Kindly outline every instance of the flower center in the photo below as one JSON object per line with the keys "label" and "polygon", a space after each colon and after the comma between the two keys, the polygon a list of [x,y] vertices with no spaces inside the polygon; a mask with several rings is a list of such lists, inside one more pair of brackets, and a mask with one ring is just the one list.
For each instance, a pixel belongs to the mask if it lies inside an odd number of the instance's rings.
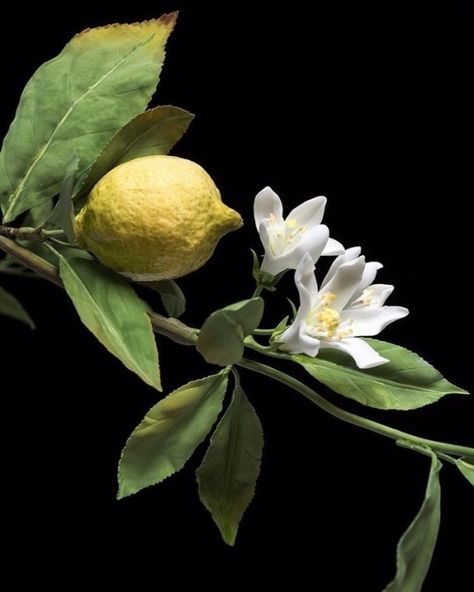
{"label": "flower center", "polygon": [[306,322],[314,336],[333,337],[338,329],[341,320],[339,312],[333,308],[331,306],[336,298],[334,293],[329,292],[324,294],[318,303],[310,312],[306,320]]}
{"label": "flower center", "polygon": [[341,317],[339,312],[332,307],[337,295],[331,292],[327,292],[320,299],[316,306],[313,307],[306,320],[307,330],[308,334],[317,338],[333,338],[340,339],[352,335],[351,321],[341,323]]}
{"label": "flower center", "polygon": [[269,218],[270,226],[269,225],[270,235],[270,246],[274,255],[282,254],[293,248],[295,242],[297,242],[306,231],[306,227],[299,224],[297,220],[293,219],[288,219],[279,223],[272,213]]}

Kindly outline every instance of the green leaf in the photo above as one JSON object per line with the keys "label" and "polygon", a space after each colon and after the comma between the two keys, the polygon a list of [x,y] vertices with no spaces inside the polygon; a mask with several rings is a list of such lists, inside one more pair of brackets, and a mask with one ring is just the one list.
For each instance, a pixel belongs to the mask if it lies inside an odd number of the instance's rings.
{"label": "green leaf", "polygon": [[304,355],[293,355],[292,359],[303,366],[309,374],[336,392],[370,407],[388,410],[412,410],[435,402],[448,394],[469,394],[465,391],[445,380],[439,372],[415,353],[396,345],[373,339],[365,339],[379,354],[391,361],[374,369],[360,370],[349,356],[339,351],[326,349],[321,351],[315,359]]}
{"label": "green leaf", "polygon": [[262,320],[264,304],[262,298],[258,297],[236,303],[214,312],[208,317],[200,331],[196,347],[203,357],[209,363],[225,366],[238,362],[242,357],[244,350],[243,339],[256,329]]}
{"label": "green leaf", "polygon": [[49,221],[64,231],[69,243],[74,244],[76,240],[75,219],[72,199],[74,187],[75,176],[78,170],[79,164],[79,158],[74,155],[67,166],[58,201],[50,216]]}
{"label": "green leaf", "polygon": [[80,257],[67,258],[63,255],[59,255],[60,275],[66,289],[83,323],[111,353],[121,360],[126,367],[137,374],[146,383],[161,390],[158,354],[153,332],[146,305],[136,294],[130,285],[119,276],[93,261]]}
{"label": "green leaf", "polygon": [[20,321],[28,325],[31,329],[35,328],[34,322],[18,300],[7,291],[0,287],[0,314]]}
{"label": "green leaf", "polygon": [[184,295],[178,284],[172,280],[164,280],[160,281],[141,282],[142,286],[149,288],[157,292],[160,296],[164,307],[167,313],[171,317],[178,318],[184,313],[186,305],[186,300]]}
{"label": "green leaf", "polygon": [[402,536],[397,546],[397,552],[396,556],[397,570],[395,578],[389,583],[383,592],[419,592],[422,588],[423,583],[429,568],[436,543],[440,522],[440,503],[441,493],[439,475],[442,465],[433,452],[431,458],[431,467],[424,500],[418,513],[408,528]]}
{"label": "green leaf", "polygon": [[210,512],[225,542],[230,545],[234,545],[240,521],[244,513],[253,497],[257,479],[259,474],[264,440],[262,426],[256,413],[241,387],[236,385],[231,403],[212,436],[210,445],[202,462],[196,473],[199,486],[199,493],[201,501]]}
{"label": "green leaf", "polygon": [[219,415],[228,380],[228,370],[223,370],[217,374],[190,382],[176,390],[150,409],[146,416],[132,433],[123,450],[119,465],[119,499],[135,493],[142,489],[160,482],[182,468],[198,446],[206,437]]}
{"label": "green leaf", "polygon": [[43,226],[46,221],[50,216],[54,206],[52,198],[48,200],[35,207],[30,209],[25,216],[23,223],[23,226],[37,228]]}
{"label": "green leaf", "polygon": [[11,222],[21,213],[58,194],[71,153],[77,154],[84,168],[89,167],[111,138],[122,126],[146,108],[156,86],[164,59],[164,46],[176,20],[176,12],[154,20],[132,24],[118,24],[86,30],[74,37],[57,57],[41,66],[35,73],[24,89],[15,118],[5,138],[0,158],[0,193],[5,222]]}
{"label": "green leaf", "polygon": [[456,464],[459,470],[469,482],[470,484],[474,486],[474,459],[462,458],[456,460]]}
{"label": "green leaf", "polygon": [[186,131],[194,116],[185,110],[172,106],[160,106],[140,114],[119,130],[96,160],[90,170],[81,187],[79,195],[87,195],[96,183],[109,171],[120,164],[142,156],[167,154]]}

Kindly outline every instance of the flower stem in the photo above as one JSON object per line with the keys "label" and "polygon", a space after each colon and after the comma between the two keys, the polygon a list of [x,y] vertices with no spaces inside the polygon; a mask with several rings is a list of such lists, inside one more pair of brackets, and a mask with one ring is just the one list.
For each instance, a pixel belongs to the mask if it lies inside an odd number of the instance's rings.
{"label": "flower stem", "polygon": [[256,297],[260,296],[263,290],[263,286],[259,284],[256,288],[252,296],[252,298],[256,298]]}
{"label": "flower stem", "polygon": [[431,448],[433,451],[461,456],[472,456],[474,453],[474,449],[467,447],[431,440],[416,436],[390,427],[346,411],[338,407],[327,400],[305,384],[281,371],[261,363],[243,358],[237,365],[273,379],[288,386],[301,394],[322,409],[331,415],[343,421],[393,439],[412,443]]}
{"label": "flower stem", "polygon": [[[401,442],[401,444],[410,443],[431,448],[443,458],[442,454],[474,457],[474,449],[467,447],[425,439],[390,427],[345,411],[330,402],[300,381],[274,368],[255,361],[248,360],[244,358],[237,365],[269,377],[286,385],[300,393],[329,414],[341,420]],[[62,281],[56,267],[9,238],[0,234],[0,249],[13,256],[25,266],[44,278],[58,286],[63,287]],[[197,338],[197,331],[174,318],[168,318],[153,312],[149,313],[154,331],[171,339],[181,344],[190,345],[195,345]],[[281,354],[274,354],[248,337],[249,344],[254,350],[281,358]]]}

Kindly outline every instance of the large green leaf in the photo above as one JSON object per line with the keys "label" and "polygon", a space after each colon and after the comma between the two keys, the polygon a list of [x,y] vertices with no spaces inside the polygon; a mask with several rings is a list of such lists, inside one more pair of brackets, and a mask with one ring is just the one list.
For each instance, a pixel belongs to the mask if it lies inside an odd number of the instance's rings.
{"label": "large green leaf", "polygon": [[367,370],[359,370],[350,357],[339,351],[326,349],[321,351],[315,359],[304,355],[293,355],[292,359],[303,366],[309,374],[336,392],[368,406],[381,409],[406,410],[415,409],[437,401],[447,394],[469,394],[465,391],[445,380],[439,372],[415,353],[396,345],[373,339],[365,339],[381,356],[390,359],[389,363]]}
{"label": "large green leaf", "polygon": [[253,407],[247,398],[241,387],[237,384],[231,403],[212,436],[210,445],[202,463],[196,473],[199,486],[200,499],[209,511],[218,527],[225,542],[230,545],[234,544],[241,519],[253,496],[257,479],[259,474],[263,447],[263,430],[259,419]]}
{"label": "large green leaf", "polygon": [[171,317],[177,318],[184,313],[186,305],[186,299],[179,285],[174,280],[162,280],[156,281],[143,282],[140,284],[159,293],[164,307],[168,315]]}
{"label": "large green leaf", "polygon": [[431,458],[431,467],[424,500],[418,513],[408,528],[402,536],[397,546],[396,560],[397,568],[396,576],[387,586],[383,592],[420,592],[425,578],[429,568],[436,543],[440,522],[440,504],[441,492],[439,478],[439,473],[442,465],[433,452]]}
{"label": "large green leaf", "polygon": [[13,122],[5,139],[0,157],[0,193],[5,222],[10,222],[24,211],[58,194],[71,153],[77,154],[83,168],[90,166],[115,132],[139,113],[145,109],[155,89],[164,59],[164,46],[177,18],[174,13],[155,20],[132,24],[114,25],[87,30],[75,36],[57,57],[41,66],[25,87]]}
{"label": "large green leaf", "polygon": [[457,459],[456,464],[459,470],[469,482],[470,484],[474,486],[474,459],[463,458]]}
{"label": "large green leaf", "polygon": [[158,483],[182,468],[198,446],[208,434],[220,413],[228,379],[228,370],[223,370],[217,374],[191,382],[176,390],[150,409],[146,416],[133,432],[124,447],[119,465],[119,499],[135,493],[144,488]]}
{"label": "large green leaf", "polygon": [[257,297],[230,305],[214,312],[207,318],[199,334],[196,348],[208,363],[225,366],[238,362],[242,357],[244,350],[243,340],[257,328],[261,321],[264,307],[263,298]]}
{"label": "large green leaf", "polygon": [[18,300],[11,294],[2,288],[0,286],[0,314],[20,321],[26,324],[32,329],[35,327],[34,322]]}
{"label": "large green leaf", "polygon": [[111,353],[120,359],[127,368],[134,372],[148,384],[161,391],[158,354],[151,323],[147,311],[147,306],[136,294],[130,285],[117,275],[94,261],[86,259],[81,256],[67,258],[61,254],[60,259],[60,274],[67,292],[71,299],[83,323]]}
{"label": "large green leaf", "polygon": [[194,116],[185,110],[172,106],[160,106],[140,114],[119,130],[93,164],[81,188],[79,195],[87,195],[95,184],[110,170],[120,164],[136,158],[151,155],[160,155],[167,154],[186,131]]}

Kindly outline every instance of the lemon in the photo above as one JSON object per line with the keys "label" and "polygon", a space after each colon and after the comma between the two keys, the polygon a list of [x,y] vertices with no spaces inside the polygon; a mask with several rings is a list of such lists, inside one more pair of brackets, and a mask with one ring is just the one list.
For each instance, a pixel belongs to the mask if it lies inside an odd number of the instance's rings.
{"label": "lemon", "polygon": [[156,155],[138,158],[121,164],[107,173],[93,188],[85,205],[76,218],[78,243],[91,252],[106,266],[134,280],[143,281],[170,279],[185,275],[201,267],[211,256],[220,238],[227,233],[240,227],[243,223],[240,215],[222,202],[219,191],[211,178],[201,166],[189,160],[171,156]]}

